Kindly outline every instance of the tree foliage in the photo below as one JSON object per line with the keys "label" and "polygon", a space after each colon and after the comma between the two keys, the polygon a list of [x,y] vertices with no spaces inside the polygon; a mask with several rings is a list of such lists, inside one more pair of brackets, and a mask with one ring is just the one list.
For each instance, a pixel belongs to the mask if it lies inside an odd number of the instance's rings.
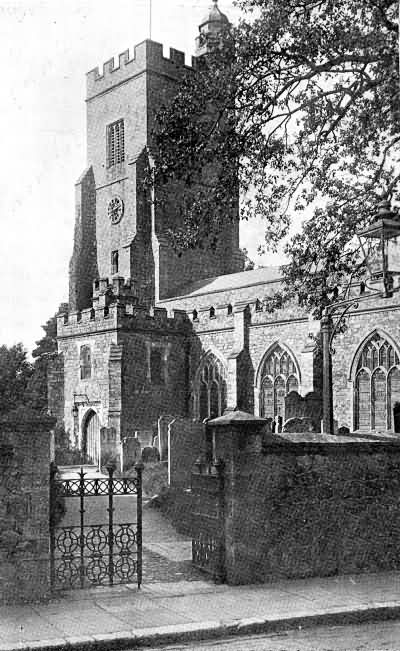
{"label": "tree foliage", "polygon": [[57,352],[57,315],[65,311],[65,304],[61,304],[55,315],[50,318],[42,327],[45,333],[43,337],[36,343],[37,347],[32,352],[32,356],[34,360],[33,371],[26,388],[25,401],[30,408],[43,413],[47,412],[48,406],[48,369],[52,359]]}
{"label": "tree foliage", "polygon": [[[225,32],[218,43],[210,46],[210,54],[200,60],[195,74],[188,73],[175,99],[158,113],[154,138],[154,182],[159,190],[178,183],[182,195],[180,228],[170,228],[177,247],[213,245],[228,214],[235,218],[234,204],[240,192],[240,217],[245,220],[257,215],[263,218],[266,229],[260,246],[272,249],[285,240],[289,264],[284,267],[286,282],[283,298],[296,295],[301,305],[316,311],[329,302],[334,288],[363,273],[363,265],[354,236],[356,229],[370,221],[381,197],[399,201],[400,111],[398,49],[398,3],[392,0],[292,0],[236,0],[243,13],[239,25]],[[300,229],[292,229],[303,215],[309,215]]]}
{"label": "tree foliage", "polygon": [[26,388],[33,372],[32,364],[27,360],[27,352],[24,348],[21,342],[10,347],[4,345],[0,346],[0,414],[3,415],[18,408],[24,404]]}

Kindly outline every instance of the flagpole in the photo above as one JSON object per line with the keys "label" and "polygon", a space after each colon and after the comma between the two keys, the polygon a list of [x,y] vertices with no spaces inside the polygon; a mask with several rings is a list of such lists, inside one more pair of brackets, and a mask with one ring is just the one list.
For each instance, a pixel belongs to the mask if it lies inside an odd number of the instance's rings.
{"label": "flagpole", "polygon": [[149,14],[149,37],[151,41],[152,35],[152,0],[149,0],[150,5]]}

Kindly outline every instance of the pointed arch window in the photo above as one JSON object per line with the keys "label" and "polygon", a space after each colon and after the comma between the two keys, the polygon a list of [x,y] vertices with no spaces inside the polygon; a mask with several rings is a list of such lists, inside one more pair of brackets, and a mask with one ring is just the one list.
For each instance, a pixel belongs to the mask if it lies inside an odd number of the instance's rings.
{"label": "pointed arch window", "polygon": [[222,362],[213,354],[209,353],[202,362],[199,372],[199,384],[197,390],[198,415],[200,420],[207,418],[214,418],[222,415],[226,407],[226,371]]}
{"label": "pointed arch window", "polygon": [[299,380],[296,363],[290,354],[279,345],[277,343],[270,352],[264,362],[261,375],[260,408],[260,415],[265,418],[271,418],[275,419],[280,418],[282,423],[285,421],[285,396],[292,391],[298,391],[299,387]]}
{"label": "pointed arch window", "polygon": [[397,352],[389,341],[383,336],[375,332],[370,339],[366,342],[360,354],[355,376],[354,391],[355,429],[366,431],[373,430],[392,430],[397,431],[398,427],[395,423],[394,415],[396,406],[400,403],[400,360]]}

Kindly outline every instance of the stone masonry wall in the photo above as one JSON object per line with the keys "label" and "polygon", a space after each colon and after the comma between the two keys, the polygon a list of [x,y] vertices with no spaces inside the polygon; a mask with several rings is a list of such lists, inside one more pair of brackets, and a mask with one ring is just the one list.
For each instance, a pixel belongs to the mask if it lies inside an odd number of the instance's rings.
{"label": "stone masonry wall", "polygon": [[196,423],[187,418],[177,418],[168,426],[168,478],[171,489],[186,489],[190,488],[191,482],[191,473],[193,465],[196,461],[205,451],[204,440],[204,425],[201,423]]}
{"label": "stone masonry wall", "polygon": [[0,424],[0,604],[16,602],[35,601],[45,598],[49,593],[49,475],[50,453],[50,429],[54,426],[55,420],[50,418],[40,419],[36,416],[22,411],[1,419]]}
{"label": "stone masonry wall", "polygon": [[[175,334],[149,332],[143,332],[121,333],[120,338],[123,347],[122,392],[122,413],[121,432],[122,436],[133,435],[135,431],[146,430],[152,427],[157,434],[157,421],[162,414],[185,415],[187,408],[187,362],[185,337]],[[157,383],[151,375],[150,355],[152,350],[160,351],[162,358],[162,383]]]}
{"label": "stone masonry wall", "polygon": [[400,444],[387,441],[313,435],[275,435],[253,436],[243,428],[239,434],[217,431],[217,455],[225,460],[225,480],[227,581],[232,584],[238,584],[314,576],[328,576],[337,574],[399,570],[398,545],[400,530]]}
{"label": "stone masonry wall", "polygon": [[222,359],[227,369],[229,357],[233,354],[241,352],[243,345],[243,350],[237,371],[238,394],[241,398],[241,405],[231,405],[259,414],[260,398],[261,367],[266,353],[277,343],[291,353],[298,366],[300,383],[299,391],[303,396],[312,391],[322,392],[321,379],[318,373],[315,345],[309,337],[310,329],[309,319],[301,315],[294,318],[291,308],[272,314],[262,311],[257,311],[254,302],[250,307],[249,315],[245,320],[242,343],[238,343],[240,339],[238,332],[239,322],[235,322],[235,313],[227,314],[226,308],[215,309],[215,317],[210,318],[208,311],[202,311],[193,325],[193,334],[191,340],[191,378],[193,385],[192,391],[196,390],[195,382],[196,372],[202,356],[209,351],[216,353]]}
{"label": "stone masonry wall", "polygon": [[[111,350],[116,338],[115,332],[100,332],[95,335],[89,334],[67,338],[59,340],[59,351],[63,354],[64,366],[64,423],[72,442],[74,433],[74,423],[72,411],[75,402],[79,412],[78,419],[79,427],[81,431],[83,421],[88,411],[92,409],[97,412],[102,426],[108,426],[108,414],[110,390],[109,362]],[[80,379],[80,349],[81,345],[89,345],[91,349],[92,363],[92,374],[90,379]]]}
{"label": "stone masonry wall", "polygon": [[98,277],[97,260],[96,227],[96,200],[95,181],[92,166],[82,174],[75,187],[75,222],[73,252],[70,262],[69,273],[69,304],[72,311],[80,310],[89,307],[91,303],[93,280]]}
{"label": "stone masonry wall", "polygon": [[352,431],[355,425],[353,412],[355,369],[353,369],[353,361],[358,350],[366,338],[373,334],[377,330],[383,335],[387,335],[396,343],[399,350],[400,338],[400,324],[399,319],[400,309],[395,296],[391,299],[377,299],[366,301],[360,301],[358,310],[353,310],[346,319],[346,328],[345,332],[336,336],[333,342],[335,353],[332,357],[332,368],[334,415],[338,427],[345,426]]}

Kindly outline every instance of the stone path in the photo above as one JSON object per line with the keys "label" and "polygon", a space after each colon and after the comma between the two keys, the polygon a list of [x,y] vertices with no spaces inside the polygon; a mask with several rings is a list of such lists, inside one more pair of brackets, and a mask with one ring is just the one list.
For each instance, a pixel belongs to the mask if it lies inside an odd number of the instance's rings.
{"label": "stone path", "polygon": [[208,577],[191,565],[191,540],[178,533],[158,509],[144,507],[143,513],[143,583],[191,581],[204,581]]}

